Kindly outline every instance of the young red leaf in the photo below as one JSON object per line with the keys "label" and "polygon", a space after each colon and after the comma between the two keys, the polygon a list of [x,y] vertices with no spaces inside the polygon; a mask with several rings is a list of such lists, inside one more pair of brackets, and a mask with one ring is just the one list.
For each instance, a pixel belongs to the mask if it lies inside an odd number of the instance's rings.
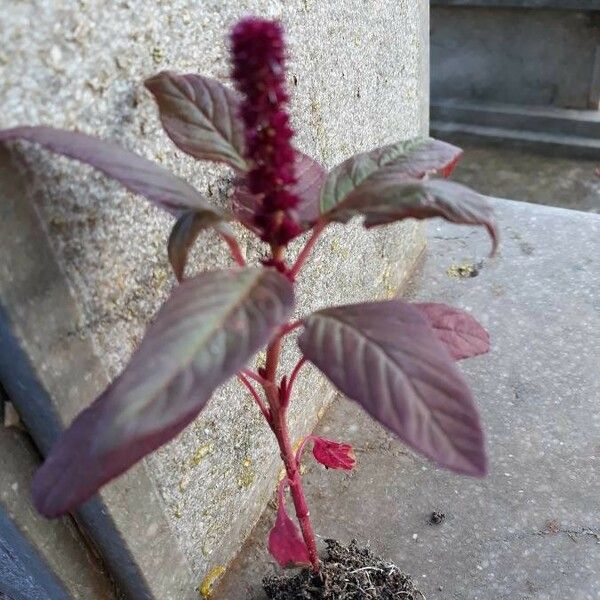
{"label": "young red leaf", "polygon": [[356,463],[355,455],[351,445],[337,442],[323,438],[318,437],[314,437],[313,454],[315,459],[327,468],[349,470],[353,469]]}
{"label": "young red leaf", "polygon": [[417,138],[400,142],[353,156],[334,168],[329,174],[323,186],[320,201],[320,214],[327,214],[343,201],[354,190],[383,168],[387,169],[399,178],[410,179],[420,178],[427,174],[442,170],[444,175],[448,175],[462,154],[462,150],[450,144],[429,138]]}
{"label": "young red leaf", "polygon": [[[290,193],[299,198],[299,204],[292,212],[296,215],[304,231],[312,226],[319,217],[319,201],[321,189],[327,175],[325,169],[317,162],[310,157],[296,150],[295,170],[297,182],[289,188]],[[260,196],[254,195],[250,192],[244,180],[240,179],[239,184],[235,187],[232,199],[232,208],[238,220],[251,230],[258,231],[254,222],[255,211],[260,202]]]}
{"label": "young red leaf", "polygon": [[425,219],[435,217],[441,217],[451,222],[459,224],[481,225],[486,228],[492,240],[492,255],[496,251],[498,240],[498,233],[494,219],[493,210],[484,197],[464,186],[453,182],[442,180],[408,180],[391,169],[383,169],[372,176],[346,196],[326,217],[328,220],[346,223],[352,216],[360,215],[364,216],[364,226],[368,228],[387,224],[407,218]]}
{"label": "young red leaf", "polygon": [[357,402],[374,418],[402,439],[407,444],[444,467],[460,473],[480,476],[486,473],[486,459],[482,429],[471,393],[464,379],[422,315],[416,308],[398,300],[328,308],[315,313],[305,319],[305,329],[297,340],[302,351],[345,395]]}
{"label": "young red leaf", "polygon": [[0,131],[0,143],[15,140],[24,140],[38,144],[44,148],[74,159],[94,167],[106,175],[115,179],[129,190],[145,197],[158,206],[170,212],[178,212],[189,209],[200,210],[214,210],[198,190],[178,177],[154,163],[115,144],[81,133],[46,127],[17,127]]}
{"label": "young red leaf", "polygon": [[179,74],[169,71],[164,71],[146,80],[144,85],[154,96],[159,108],[161,121],[164,129],[174,143],[183,151],[199,159],[226,162],[236,169],[242,171],[246,170],[244,130],[239,114],[240,101],[237,93],[227,88],[215,80],[195,74]]}
{"label": "young red leaf", "polygon": [[168,242],[168,253],[170,262],[178,281],[182,281],[189,252],[201,231],[212,227],[221,232],[230,236],[234,235],[232,229],[224,222],[226,215],[211,210],[198,212],[194,211],[190,211],[183,214],[176,222],[172,229]]}
{"label": "young red leaf", "polygon": [[161,309],[125,370],[89,408],[81,413],[56,443],[36,475],[33,484],[34,503],[40,512],[49,517],[59,516],[71,510],[94,494],[102,485],[123,472],[143,457],[177,435],[203,408],[215,389],[239,370],[277,331],[287,320],[293,309],[293,287],[289,281],[273,269],[247,269],[204,273],[179,285]]}
{"label": "young red leaf", "polygon": [[268,549],[270,553],[276,560],[280,566],[284,568],[310,565],[309,553],[298,526],[294,523],[285,510],[285,505],[284,490],[285,486],[282,482],[279,487],[278,492],[278,507],[276,521],[268,537]]}
{"label": "young red leaf", "polygon": [[438,337],[444,344],[454,359],[459,360],[487,353],[490,348],[489,334],[472,316],[458,309],[439,303],[416,303],[412,305],[419,310],[426,318]]}

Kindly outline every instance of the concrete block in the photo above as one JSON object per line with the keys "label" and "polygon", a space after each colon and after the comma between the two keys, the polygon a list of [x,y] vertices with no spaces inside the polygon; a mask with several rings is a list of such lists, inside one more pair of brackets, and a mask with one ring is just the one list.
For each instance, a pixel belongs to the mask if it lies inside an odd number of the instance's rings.
{"label": "concrete block", "polygon": [[[569,109],[588,109],[595,68],[595,54],[600,36],[600,24],[597,11],[545,9],[525,10],[521,7],[512,8],[473,6],[433,6],[431,14],[431,55],[432,69],[431,94],[435,101],[454,98],[479,102],[492,102],[538,106],[551,106]],[[592,0],[588,3],[598,9],[598,3]]]}
{"label": "concrete block", "polygon": [[[355,152],[428,131],[428,7],[426,1],[381,0],[376,3],[254,0],[241,2],[133,1],[125,3],[0,0],[0,37],[5,41],[0,58],[0,127],[42,123],[84,131],[112,139],[159,162],[189,180],[219,204],[226,203],[230,181],[226,170],[198,164],[179,153],[160,130],[154,105],[141,86],[145,77],[160,69],[196,71],[227,81],[228,69],[224,38],[229,26],[241,15],[252,13],[282,18],[288,28],[292,62],[289,78],[294,96],[294,119],[299,147],[330,166]],[[43,453],[47,451],[58,433],[122,369],[148,323],[173,284],[165,250],[170,218],[86,168],[28,146],[0,155],[0,299],[0,378]],[[230,560],[257,519],[271,491],[279,465],[273,443],[256,410],[236,382],[220,389],[203,415],[177,439],[112,484],[78,513],[78,519],[95,541],[123,590],[130,598],[192,599],[204,577]],[[323,237],[301,287],[298,315],[323,305],[392,294],[410,272],[425,243],[420,228],[412,222],[370,234],[357,225],[344,229],[335,226]],[[332,393],[315,371],[307,370],[300,379],[292,419],[296,436],[310,429]],[[223,268],[229,261],[216,239],[208,234],[199,240],[192,268]],[[259,258],[261,250],[241,233],[250,257]],[[284,351],[285,368],[295,362],[296,350],[291,346]]]}
{"label": "concrete block", "polygon": [[[600,215],[508,201],[496,201],[501,237],[500,253],[495,259],[485,259],[490,243],[483,232],[439,222],[430,222],[428,256],[408,296],[418,301],[445,302],[471,312],[491,332],[492,352],[459,363],[472,387],[483,418],[490,457],[490,474],[483,480],[461,477],[441,470],[409,451],[372,421],[355,403],[342,400],[330,410],[318,428],[318,434],[355,445],[358,465],[351,474],[329,472],[307,459],[307,495],[317,533],[324,538],[368,542],[375,553],[393,562],[412,577],[427,598],[466,600],[553,599],[596,600],[600,588],[599,499],[600,379]],[[270,507],[224,580],[215,600],[262,599],[259,579],[277,569],[264,550],[264,540],[275,516]],[[467,264],[476,267],[476,277],[459,278],[454,267]],[[432,512],[444,513],[442,523],[431,524]]]}
{"label": "concrete block", "polygon": [[[110,600],[116,598],[113,587],[98,558],[85,543],[78,529],[70,517],[50,522],[42,518],[32,506],[29,495],[30,478],[40,462],[40,457],[26,434],[15,427],[6,428],[0,424],[0,598],[6,597],[10,600]],[[3,401],[0,396],[0,416]]]}

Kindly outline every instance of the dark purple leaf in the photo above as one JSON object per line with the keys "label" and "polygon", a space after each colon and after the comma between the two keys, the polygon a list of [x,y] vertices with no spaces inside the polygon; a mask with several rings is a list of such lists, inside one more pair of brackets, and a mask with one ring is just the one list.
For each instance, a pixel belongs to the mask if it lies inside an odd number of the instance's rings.
{"label": "dark purple leaf", "polygon": [[204,273],[179,285],[161,309],[125,370],[89,408],[81,413],[59,439],[35,477],[33,487],[35,505],[42,514],[53,517],[66,513],[91,496],[104,484],[125,471],[144,456],[170,440],[198,415],[216,388],[244,366],[290,316],[294,301],[292,284],[275,270],[254,268]]}
{"label": "dark purple leaf", "polygon": [[291,188],[292,193],[299,197],[300,202],[296,209],[299,218],[304,227],[308,228],[316,222],[320,215],[320,208],[319,204],[321,189],[327,177],[327,172],[324,167],[307,155],[297,151],[297,158],[295,164],[295,171],[297,179],[297,183]]}
{"label": "dark purple leaf", "polygon": [[47,149],[90,165],[119,182],[132,192],[142,195],[160,207],[170,212],[177,212],[188,209],[201,210],[214,210],[201,194],[189,184],[158,165],[127,150],[113,143],[80,133],[61,130],[41,126],[39,127],[20,127],[0,131],[0,142],[16,140],[24,140],[36,143]]}
{"label": "dark purple leaf", "polygon": [[179,74],[169,71],[164,71],[146,80],[144,85],[154,96],[159,108],[162,125],[171,139],[180,149],[196,158],[228,163],[237,170],[246,171],[244,132],[243,124],[239,116],[239,99],[236,92],[227,88],[215,80],[195,74]]}
{"label": "dark purple leaf", "polygon": [[291,567],[306,566],[310,565],[309,553],[298,527],[292,520],[287,513],[285,508],[284,489],[284,485],[280,485],[278,492],[278,508],[276,521],[268,537],[268,549],[270,553],[276,560],[280,566],[284,568]]}
{"label": "dark purple leaf", "polygon": [[489,352],[490,342],[488,333],[472,316],[460,310],[441,303],[416,303],[412,305],[419,310],[426,318],[437,336],[443,342],[454,359],[458,360],[472,357]]}
{"label": "dark purple leaf", "polygon": [[[300,203],[294,212],[305,230],[311,227],[319,217],[319,201],[321,189],[327,175],[325,169],[317,162],[307,155],[297,151],[295,164],[297,183],[289,190],[300,198]],[[235,188],[232,200],[232,208],[237,218],[247,227],[256,232],[253,219],[255,210],[260,201],[260,196],[254,195],[248,190],[244,180],[241,179]]]}
{"label": "dark purple leaf", "polygon": [[357,402],[374,418],[398,436],[411,447],[445,467],[460,473],[481,476],[487,471],[482,429],[471,393],[464,379],[422,315],[416,308],[398,300],[330,308],[314,313],[305,320],[305,329],[297,340],[305,357],[312,362],[346,395]]}
{"label": "dark purple leaf", "polygon": [[189,252],[201,231],[210,228],[214,228],[218,231],[230,236],[234,235],[232,230],[224,221],[224,215],[211,211],[202,211],[200,212],[190,211],[183,214],[176,222],[172,229],[168,242],[168,253],[171,264],[178,280],[182,282]]}
{"label": "dark purple leaf", "polygon": [[492,208],[484,197],[463,185],[443,180],[407,180],[392,169],[382,169],[359,186],[326,216],[331,221],[346,222],[354,216],[360,215],[364,216],[364,226],[368,228],[387,224],[407,218],[425,219],[435,217],[441,217],[451,222],[460,224],[481,225],[487,229],[493,242],[492,255],[496,250],[499,239]]}
{"label": "dark purple leaf", "polygon": [[356,458],[352,446],[348,444],[337,442],[316,436],[312,438],[314,442],[313,449],[313,455],[316,460],[327,468],[347,470],[352,470],[356,463]]}
{"label": "dark purple leaf", "polygon": [[424,176],[441,170],[447,177],[462,154],[462,150],[447,143],[428,138],[417,138],[400,142],[353,156],[334,168],[329,174],[323,186],[320,201],[320,214],[327,214],[343,201],[354,190],[379,171],[384,168],[396,174],[400,178],[420,178]]}

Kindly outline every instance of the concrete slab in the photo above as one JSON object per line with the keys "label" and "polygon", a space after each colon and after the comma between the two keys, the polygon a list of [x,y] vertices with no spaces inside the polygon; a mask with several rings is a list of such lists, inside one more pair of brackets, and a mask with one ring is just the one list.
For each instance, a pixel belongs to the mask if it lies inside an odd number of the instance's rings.
{"label": "concrete slab", "polygon": [[465,154],[453,174],[453,179],[485,194],[510,198],[517,198],[528,202],[584,211],[600,213],[600,178],[597,173],[598,161],[550,157],[531,152],[525,152],[515,149],[468,145],[463,147]]}
{"label": "concrete slab", "polygon": [[[113,585],[98,558],[87,545],[71,518],[67,517],[54,521],[48,521],[39,515],[30,502],[28,491],[32,474],[39,465],[40,458],[28,435],[16,427],[5,427],[0,420],[0,599],[19,600],[114,600],[116,596]],[[3,392],[0,387],[0,418],[3,413]]]}
{"label": "concrete slab", "polygon": [[[492,473],[482,481],[452,475],[413,455],[370,420],[353,402],[338,401],[319,426],[320,434],[354,444],[359,464],[350,475],[324,471],[309,460],[306,478],[310,505],[318,534],[347,541],[354,537],[371,544],[373,550],[412,574],[429,600],[597,600],[600,596],[600,401],[600,216],[506,201],[497,201],[502,238],[501,252],[495,259],[485,259],[488,243],[480,232],[437,222],[430,224],[430,251],[410,295],[421,300],[444,301],[472,312],[490,331],[494,347],[490,354],[460,363],[473,388],[485,422]],[[260,577],[275,570],[264,549],[265,536],[273,521],[273,509],[269,509],[224,581],[216,598],[230,600],[260,598]],[[463,279],[452,276],[462,264],[473,265],[478,276]],[[436,510],[446,515],[440,525],[431,525],[428,518]]]}
{"label": "concrete slab", "polygon": [[[107,137],[170,168],[219,204],[226,204],[232,176],[222,168],[202,165],[178,151],[161,130],[155,105],[142,84],[144,78],[162,69],[203,73],[230,85],[226,33],[243,14],[282,18],[289,33],[294,122],[298,147],[330,166],[359,151],[428,131],[428,2],[343,0],[329,2],[269,0],[146,1],[0,0],[0,127],[41,123]],[[43,455],[59,433],[122,370],[147,325],[174,284],[166,253],[170,218],[90,169],[29,146],[0,151],[0,378]],[[220,388],[202,416],[177,439],[108,487],[77,515],[97,543],[124,591],[132,598],[193,599],[205,576],[229,561],[264,508],[278,469],[272,436],[240,385],[236,381]],[[325,235],[305,273],[299,310],[305,312],[327,302],[393,294],[425,244],[421,228],[413,223],[366,237],[361,227],[334,228]],[[295,432],[311,430],[332,393],[315,370],[305,370],[298,383],[308,399],[293,412]],[[189,270],[222,268],[232,263],[218,240],[209,233],[199,238]],[[242,244],[254,262],[265,252],[241,232]],[[287,369],[298,359],[294,348],[285,351],[284,365]]]}

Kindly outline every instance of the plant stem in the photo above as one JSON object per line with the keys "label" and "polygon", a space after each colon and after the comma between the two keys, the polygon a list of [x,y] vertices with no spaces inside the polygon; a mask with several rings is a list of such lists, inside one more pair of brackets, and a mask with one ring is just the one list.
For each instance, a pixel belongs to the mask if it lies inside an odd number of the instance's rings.
{"label": "plant stem", "polygon": [[319,237],[326,225],[326,223],[319,221],[314,225],[311,236],[298,256],[295,262],[289,271],[289,274],[292,280],[296,278],[305,262],[310,254]]}
{"label": "plant stem", "polygon": [[[262,384],[269,407],[267,420],[277,440],[289,483],[291,496],[304,541],[307,548],[312,568],[315,572],[319,570],[319,561],[314,533],[305,496],[303,490],[301,477],[295,454],[293,450],[287,423],[287,405],[289,401],[291,386],[282,385],[281,389],[277,386],[276,379],[283,337],[302,324],[299,320],[281,328],[278,334],[268,346],[264,374],[261,370]],[[281,246],[271,246],[272,258],[277,261],[283,261],[285,248]],[[289,382],[292,386],[298,373],[305,361],[301,358],[293,372]],[[311,240],[315,240],[319,233],[313,230],[313,238],[308,242],[307,246],[311,245]],[[248,372],[242,372],[242,377],[253,376]],[[305,256],[302,262],[307,258],[310,251],[305,249]]]}
{"label": "plant stem", "polygon": [[302,367],[306,361],[306,357],[301,357],[292,372],[286,386],[284,398],[282,400],[282,404],[286,407],[289,403],[294,383]]}
{"label": "plant stem", "polygon": [[289,483],[291,496],[304,541],[307,548],[313,572],[319,570],[319,561],[314,531],[311,523],[309,510],[304,493],[299,469],[291,443],[286,420],[286,409],[282,407],[276,410],[273,415],[273,430],[277,439]]}
{"label": "plant stem", "polygon": [[248,390],[258,406],[267,422],[271,425],[271,416],[269,411],[258,393],[252,384],[246,376],[242,372],[238,372],[237,376],[240,381]]}
{"label": "plant stem", "polygon": [[246,261],[239,245],[235,238],[225,234],[221,234],[222,239],[226,242],[229,248],[231,254],[233,258],[238,265],[242,267],[246,265]]}

